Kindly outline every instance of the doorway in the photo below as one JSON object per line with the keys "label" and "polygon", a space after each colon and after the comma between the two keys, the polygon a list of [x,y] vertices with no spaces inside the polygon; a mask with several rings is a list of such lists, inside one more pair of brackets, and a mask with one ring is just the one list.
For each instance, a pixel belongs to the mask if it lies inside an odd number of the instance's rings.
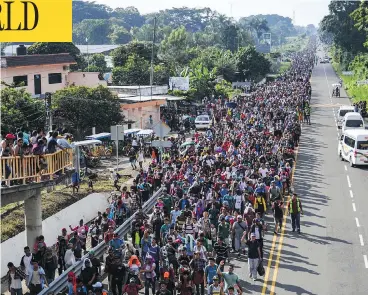
{"label": "doorway", "polygon": [[40,95],[41,93],[41,76],[40,74],[36,74],[35,76],[34,74],[34,89],[35,95]]}

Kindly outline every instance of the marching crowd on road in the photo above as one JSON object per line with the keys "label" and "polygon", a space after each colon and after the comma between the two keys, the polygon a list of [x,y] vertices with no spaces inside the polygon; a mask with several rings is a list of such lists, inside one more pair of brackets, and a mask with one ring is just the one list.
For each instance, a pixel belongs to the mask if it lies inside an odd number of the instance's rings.
{"label": "marching crowd on road", "polygon": [[[204,133],[196,132],[193,136],[194,145],[183,154],[177,150],[186,138],[171,139],[174,147],[161,153],[146,170],[140,169],[138,175],[131,186],[119,188],[116,180],[115,185],[120,191],[109,207],[88,226],[81,220],[79,226],[62,229],[55,249],[47,247],[42,236],[31,247],[27,247],[18,268],[10,261],[8,275],[10,292],[22,295],[21,280],[25,278],[31,294],[36,294],[53,281],[57,270],[60,274],[82,258],[89,242],[94,247],[103,239],[109,246],[107,255],[103,261],[90,250],[79,276],[72,272],[68,273],[68,295],[96,294],[135,295],[143,288],[145,294],[169,295],[177,293],[183,295],[206,293],[210,295],[240,294],[247,285],[244,281],[256,280],[265,273],[263,268],[265,232],[270,231],[278,235],[284,225],[286,211],[291,214],[292,230],[300,233],[300,215],[302,211],[302,204],[296,193],[292,191],[292,173],[295,162],[295,151],[299,143],[302,122],[310,124],[310,108],[309,103],[312,89],[309,81],[314,63],[315,44],[312,40],[305,50],[294,55],[290,70],[275,81],[259,86],[249,95],[232,99],[212,98],[206,102],[206,111],[213,118],[211,126]],[[129,240],[118,236],[114,231],[129,216],[135,213]],[[163,188],[152,214],[148,217],[141,209],[152,193]],[[244,255],[248,261],[249,278],[242,277],[235,271],[232,262]],[[108,277],[108,291],[103,288],[102,264]],[[267,223],[268,215],[273,216],[274,226]],[[285,202],[285,196],[293,195],[290,202]]]}

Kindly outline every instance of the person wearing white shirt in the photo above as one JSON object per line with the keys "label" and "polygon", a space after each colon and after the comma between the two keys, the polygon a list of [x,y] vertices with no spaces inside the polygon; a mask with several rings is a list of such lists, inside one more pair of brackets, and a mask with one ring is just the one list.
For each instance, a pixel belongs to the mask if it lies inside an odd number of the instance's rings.
{"label": "person wearing white shirt", "polygon": [[28,275],[29,275],[29,271],[32,267],[32,264],[31,264],[33,256],[29,247],[27,245],[25,248],[24,246],[24,251],[25,255],[22,258],[20,264],[21,269]]}
{"label": "person wearing white shirt", "polygon": [[74,264],[75,264],[76,261],[73,250],[73,244],[69,243],[68,246],[68,248],[65,253],[64,258],[65,264],[65,268],[67,269]]}
{"label": "person wearing white shirt", "polygon": [[270,171],[265,167],[265,164],[262,164],[258,171],[264,179],[265,176],[266,178],[266,173]]}
{"label": "person wearing white shirt", "polygon": [[138,153],[138,159],[137,159],[141,170],[142,168],[143,170],[144,153],[143,149],[140,149]]}
{"label": "person wearing white shirt", "polygon": [[235,200],[235,209],[238,213],[242,213],[241,212],[242,203],[245,202],[245,199],[243,195],[238,191],[236,195],[234,196]]}
{"label": "person wearing white shirt", "polygon": [[69,139],[69,135],[65,135],[67,136],[60,138],[57,140],[57,144],[64,148],[65,148],[69,149],[73,147],[69,144],[68,139]]}

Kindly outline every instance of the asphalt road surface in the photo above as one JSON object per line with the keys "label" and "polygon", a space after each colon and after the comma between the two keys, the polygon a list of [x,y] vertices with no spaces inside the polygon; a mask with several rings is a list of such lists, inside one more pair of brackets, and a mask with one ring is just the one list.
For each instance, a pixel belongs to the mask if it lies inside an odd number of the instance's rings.
{"label": "asphalt road surface", "polygon": [[347,162],[341,162],[337,154],[338,137],[340,133],[337,128],[335,116],[340,104],[351,105],[346,93],[343,89],[340,98],[331,98],[332,84],[337,83],[338,79],[330,64],[318,64],[313,71],[311,82],[312,86],[312,101],[311,125],[304,125],[301,142],[298,153],[296,169],[294,175],[294,191],[299,194],[302,203],[304,214],[301,218],[301,234],[293,233],[289,216],[283,233],[273,237],[273,223],[265,240],[265,258],[264,263],[266,270],[266,275],[256,282],[249,281],[246,260],[234,261],[236,266],[235,272],[241,277],[245,294],[292,294],[331,295],[345,294],[368,295],[368,215],[365,211],[368,206],[368,168],[351,168]]}

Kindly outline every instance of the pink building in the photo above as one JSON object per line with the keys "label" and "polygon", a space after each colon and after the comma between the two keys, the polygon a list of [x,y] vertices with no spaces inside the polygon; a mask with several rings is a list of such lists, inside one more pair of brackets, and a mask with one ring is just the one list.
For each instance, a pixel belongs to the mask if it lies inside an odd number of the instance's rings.
{"label": "pink building", "polygon": [[63,53],[59,54],[31,55],[6,56],[1,58],[1,76],[0,76],[2,83],[1,88],[14,84],[27,89],[27,92],[31,93],[32,96],[37,97],[43,96],[47,92],[54,92],[70,85],[94,87],[101,85],[107,85],[106,81],[98,79],[99,73],[93,72],[70,72],[69,66],[77,63],[75,60],[69,53]]}

